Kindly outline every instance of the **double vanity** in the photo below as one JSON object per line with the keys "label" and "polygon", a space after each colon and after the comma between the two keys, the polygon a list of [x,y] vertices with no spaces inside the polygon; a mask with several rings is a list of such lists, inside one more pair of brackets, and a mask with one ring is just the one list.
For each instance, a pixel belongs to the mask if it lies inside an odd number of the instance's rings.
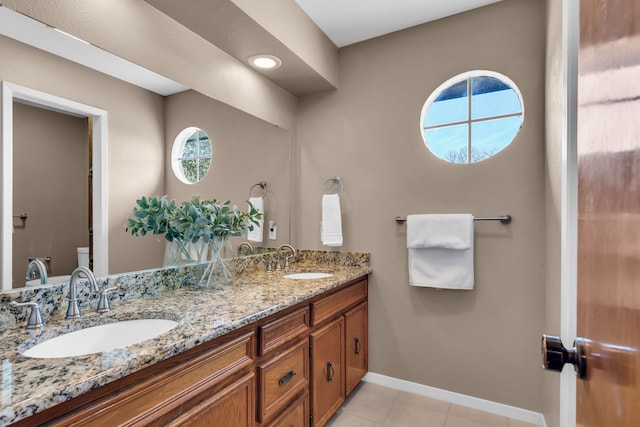
{"label": "double vanity", "polygon": [[[190,268],[170,268],[109,277],[109,285],[118,288],[110,295],[112,311],[104,314],[95,313],[96,300],[86,291],[80,295],[84,317],[64,321],[64,285],[52,285],[33,290],[15,291],[3,294],[0,321],[4,323],[2,341],[2,407],[0,425],[172,425],[269,426],[323,426],[367,372],[367,314],[369,255],[360,253],[310,251],[300,251],[289,272],[265,273],[263,254],[238,258],[235,265],[236,273],[233,285],[199,288]],[[23,302],[29,299],[40,302],[46,326],[34,330],[26,330],[25,314],[8,304],[13,299]],[[33,357],[24,356],[39,343],[44,349]],[[10,314],[16,315],[16,324],[8,325]],[[118,343],[118,339],[130,339],[131,345]],[[53,343],[58,354],[45,346]],[[56,340],[71,340],[58,346]]]}

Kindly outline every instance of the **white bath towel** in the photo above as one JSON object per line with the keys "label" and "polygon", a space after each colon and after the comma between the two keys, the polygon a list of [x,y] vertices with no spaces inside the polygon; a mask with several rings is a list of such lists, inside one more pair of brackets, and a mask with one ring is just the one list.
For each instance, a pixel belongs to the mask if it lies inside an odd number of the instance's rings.
{"label": "white bath towel", "polygon": [[264,210],[264,198],[260,197],[250,197],[249,201],[257,211],[263,214],[263,217],[259,221],[259,225],[253,224],[253,230],[249,231],[247,236],[247,240],[255,242],[263,242],[263,238]]}
{"label": "white bath towel", "polygon": [[341,219],[341,215],[340,198],[338,194],[324,194],[322,198],[322,212],[321,235],[321,240],[324,246],[342,246],[343,242]]}
{"label": "white bath towel", "polygon": [[408,215],[407,220],[407,242],[410,285],[415,286],[449,289],[474,289],[473,216],[469,214],[456,214],[440,215],[432,214],[430,215]]}

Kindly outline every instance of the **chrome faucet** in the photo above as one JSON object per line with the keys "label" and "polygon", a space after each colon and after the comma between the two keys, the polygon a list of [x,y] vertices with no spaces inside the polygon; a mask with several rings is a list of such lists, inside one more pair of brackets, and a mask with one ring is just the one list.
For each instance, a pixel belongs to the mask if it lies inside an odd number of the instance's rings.
{"label": "chrome faucet", "polygon": [[241,255],[243,246],[244,247],[246,247],[248,252],[248,255],[252,255],[254,253],[254,249],[252,245],[250,243],[246,242],[243,242],[238,245],[237,252],[238,255]]}
{"label": "chrome faucet", "polygon": [[87,279],[90,285],[91,292],[101,292],[97,284],[94,274],[86,267],[77,267],[72,273],[70,278],[68,298],[69,304],[65,318],[66,319],[78,318],[82,316],[78,305],[77,290],[77,280],[80,275],[84,275]]}
{"label": "chrome faucet", "polygon": [[[296,257],[297,253],[294,247],[288,244],[284,244],[279,246],[277,250],[277,256],[276,271],[280,271],[280,270],[284,269],[284,271],[288,271],[290,269],[290,265],[289,260]],[[283,268],[281,267],[280,262],[281,255],[283,249],[289,249],[292,253],[290,256],[284,257],[285,263]]]}
{"label": "chrome faucet", "polygon": [[35,274],[35,270],[37,270],[39,275],[41,284],[46,284],[48,279],[46,267],[44,263],[40,259],[36,258],[29,262],[27,269],[25,279],[30,280],[35,279],[36,275]]}

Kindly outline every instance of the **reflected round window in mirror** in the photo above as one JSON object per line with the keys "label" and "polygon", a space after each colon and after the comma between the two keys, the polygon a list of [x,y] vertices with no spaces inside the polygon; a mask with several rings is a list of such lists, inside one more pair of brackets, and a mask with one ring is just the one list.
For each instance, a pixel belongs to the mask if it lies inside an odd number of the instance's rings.
{"label": "reflected round window in mirror", "polygon": [[420,123],[423,140],[428,149],[437,157],[450,163],[468,164],[482,161],[495,155],[507,147],[515,138],[522,126],[524,118],[524,106],[521,94],[516,85],[507,77],[495,72],[483,70],[475,70],[458,75],[446,81],[431,94],[423,106]]}
{"label": "reflected round window in mirror", "polygon": [[177,178],[184,183],[189,184],[194,184],[202,180],[208,172],[211,165],[213,151],[210,139],[206,132],[196,127],[189,127],[180,132],[174,141],[172,152],[172,169]]}

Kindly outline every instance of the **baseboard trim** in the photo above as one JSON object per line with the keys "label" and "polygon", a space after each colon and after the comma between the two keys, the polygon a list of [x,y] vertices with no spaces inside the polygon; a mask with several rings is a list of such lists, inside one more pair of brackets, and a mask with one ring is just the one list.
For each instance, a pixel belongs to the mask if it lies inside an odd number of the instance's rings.
{"label": "baseboard trim", "polygon": [[363,379],[363,381],[410,393],[445,401],[459,405],[472,408],[526,422],[535,424],[540,427],[547,427],[545,418],[543,414],[528,410],[499,403],[428,386],[375,373],[368,372]]}

